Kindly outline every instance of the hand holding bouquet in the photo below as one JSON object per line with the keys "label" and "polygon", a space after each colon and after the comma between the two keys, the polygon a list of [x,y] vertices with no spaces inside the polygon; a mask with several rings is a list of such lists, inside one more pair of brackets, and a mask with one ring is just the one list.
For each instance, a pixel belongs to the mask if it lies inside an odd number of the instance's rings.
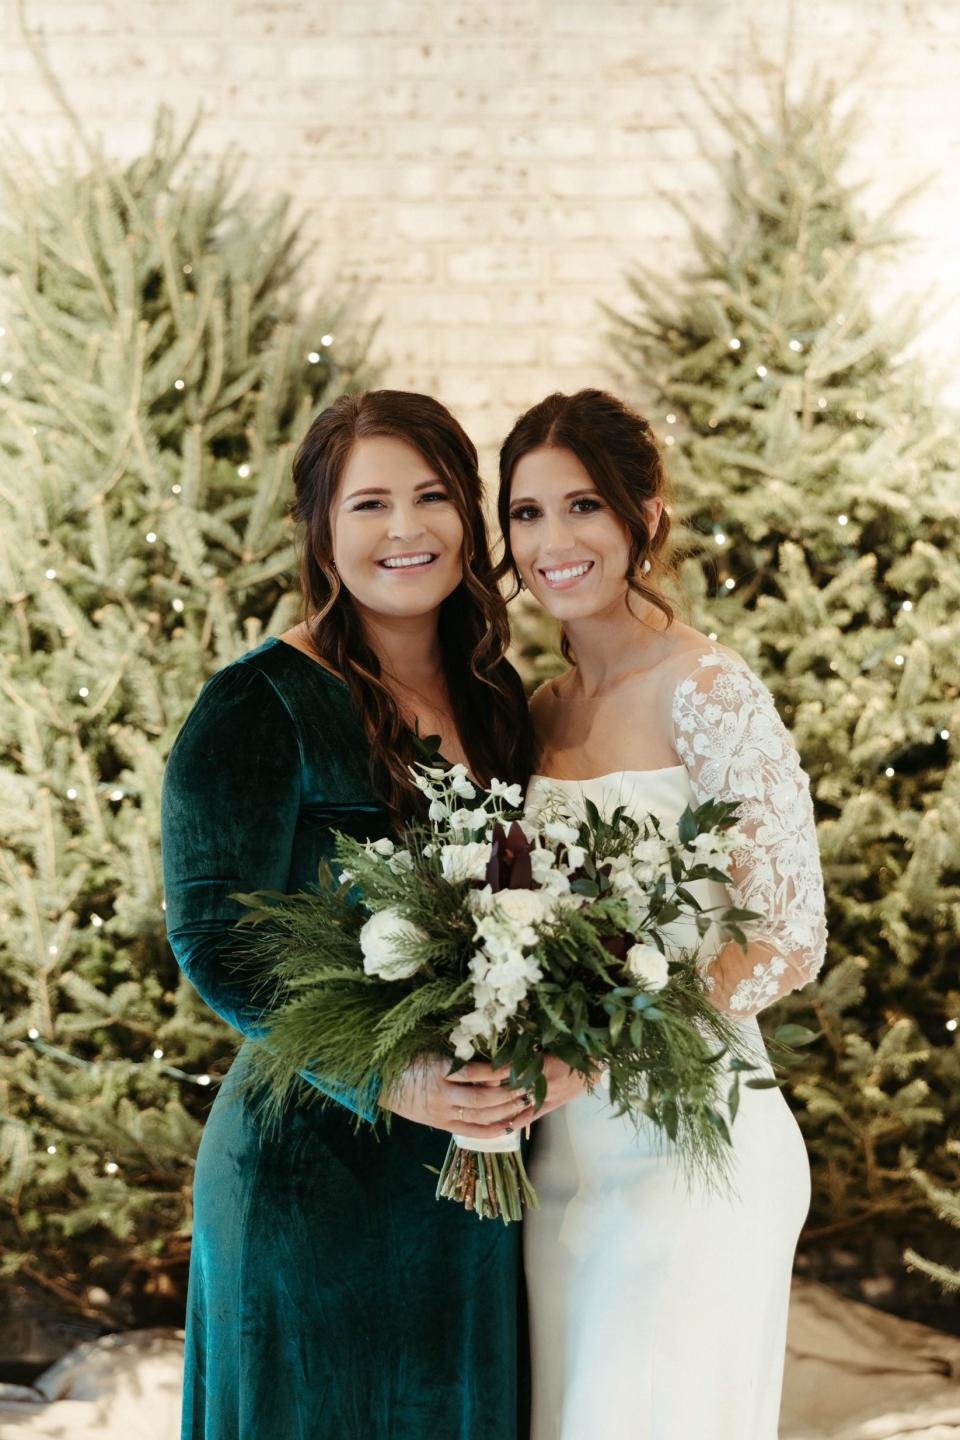
{"label": "hand holding bouquet", "polygon": [[[366,843],[338,835],[335,852],[337,874],[322,872],[319,893],[236,896],[252,909],[238,924],[249,932],[244,963],[261,977],[265,1012],[251,1075],[269,1112],[277,1114],[293,1090],[318,1095],[300,1076],[306,1070],[332,1087],[378,1088],[385,1098],[419,1058],[450,1055],[455,1066],[477,1057],[510,1068],[512,1082],[530,1091],[538,1107],[545,1099],[544,1053],[554,1053],[594,1087],[602,1079],[615,1112],[655,1123],[687,1169],[723,1181],[740,1074],[756,1068],[740,1051],[737,1028],[710,1003],[697,961],[710,928],[745,945],[750,913],[726,907],[716,916],[703,908],[691,887],[703,880],[723,881],[736,838],[734,806],[714,801],[682,814],[675,834],[665,834],[656,817],[633,817],[621,807],[605,818],[589,800],[578,816],[557,796],[534,817],[522,817],[520,788],[492,780],[489,792],[479,792],[462,766],[419,764],[413,773],[429,802],[428,821],[408,828],[397,845],[387,838]],[[520,1157],[519,1136],[508,1134],[495,1143],[453,1137],[437,1190],[486,1216],[519,1219],[523,1203],[536,1203]],[[729,1055],[725,1079],[717,1062]]]}

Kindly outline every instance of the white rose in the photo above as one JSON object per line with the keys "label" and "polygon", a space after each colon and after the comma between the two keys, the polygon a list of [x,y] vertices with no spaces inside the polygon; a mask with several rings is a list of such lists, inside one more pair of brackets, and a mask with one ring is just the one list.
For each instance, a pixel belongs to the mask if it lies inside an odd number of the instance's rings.
{"label": "white rose", "polygon": [[428,939],[424,931],[403,917],[394,907],[388,907],[373,914],[362,927],[359,938],[364,959],[363,964],[364,972],[390,981],[411,977],[419,968],[421,962],[404,953],[404,946]]}
{"label": "white rose", "polygon": [[520,926],[531,926],[545,919],[551,907],[549,900],[542,892],[525,889],[506,889],[496,892],[493,898],[494,906],[506,915],[511,922]]}
{"label": "white rose", "polygon": [[442,871],[445,878],[452,883],[484,879],[492,850],[488,844],[479,841],[465,844],[450,844],[441,847],[441,857]]}
{"label": "white rose", "polygon": [[661,990],[668,980],[668,969],[666,957],[654,946],[647,944],[635,944],[628,950],[624,963],[624,968],[633,979],[643,984],[648,990]]}

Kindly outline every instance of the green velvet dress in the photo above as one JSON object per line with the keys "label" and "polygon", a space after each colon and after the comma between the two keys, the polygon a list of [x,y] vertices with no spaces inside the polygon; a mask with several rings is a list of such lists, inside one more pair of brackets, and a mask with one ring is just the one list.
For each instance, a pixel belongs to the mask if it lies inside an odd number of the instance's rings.
{"label": "green velvet dress", "polygon": [[[354,1128],[354,1112],[370,1113],[371,1097],[341,1091],[331,1104],[293,1105],[276,1137],[261,1135],[240,1083],[248,1039],[216,1096],[198,1152],[194,1188],[195,1208],[186,1333],[182,1440],[522,1440],[526,1433],[520,1227],[480,1221],[451,1202],[434,1200],[435,1176],[423,1167],[441,1165],[449,1136],[395,1117],[390,1133]],[[163,782],[162,839],[167,929],[179,965],[208,1004],[244,1034],[256,1028],[257,1006],[229,964],[233,924],[243,910],[229,893],[265,889],[291,891],[316,885],[319,862],[330,854],[333,828],[374,839],[387,833],[387,820],[369,785],[366,742],[350,707],[347,688],[302,651],[271,638],[208,679],[173,746]]]}

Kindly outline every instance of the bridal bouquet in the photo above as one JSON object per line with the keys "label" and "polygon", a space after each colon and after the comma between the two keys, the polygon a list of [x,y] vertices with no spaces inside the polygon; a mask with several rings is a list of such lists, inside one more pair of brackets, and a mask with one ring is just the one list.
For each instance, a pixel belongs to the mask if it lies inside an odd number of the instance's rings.
{"label": "bridal bouquet", "polygon": [[[426,1055],[450,1055],[454,1068],[475,1057],[511,1067],[511,1082],[530,1091],[537,1107],[545,1098],[544,1052],[552,1052],[594,1086],[603,1083],[616,1113],[654,1122],[689,1172],[723,1181],[741,1074],[756,1067],[742,1051],[736,1027],[709,1002],[698,959],[708,929],[744,945],[751,913],[729,907],[711,915],[690,888],[703,879],[723,882],[737,838],[735,805],[714,801],[686,811],[668,834],[654,816],[637,819],[621,807],[604,817],[588,799],[581,816],[552,796],[536,816],[523,816],[521,788],[492,781],[488,792],[477,791],[462,765],[421,764],[412,770],[429,803],[428,820],[405,831],[398,844],[337,836],[333,868],[325,868],[318,893],[237,895],[250,909],[241,921],[244,968],[254,970],[265,1006],[250,1075],[268,1115],[277,1115],[293,1091],[318,1095],[300,1076],[305,1069],[332,1086],[388,1095],[412,1062]],[[452,1136],[436,1192],[484,1215],[514,1221],[536,1198],[524,1171],[518,1134],[487,1142]]]}

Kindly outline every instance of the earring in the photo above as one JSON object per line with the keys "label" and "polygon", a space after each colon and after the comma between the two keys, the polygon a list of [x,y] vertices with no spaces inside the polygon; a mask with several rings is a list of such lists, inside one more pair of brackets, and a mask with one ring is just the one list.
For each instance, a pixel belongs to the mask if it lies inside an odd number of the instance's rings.
{"label": "earring", "polygon": [[651,563],[649,559],[644,559],[641,569],[643,574],[648,574],[652,567]]}

